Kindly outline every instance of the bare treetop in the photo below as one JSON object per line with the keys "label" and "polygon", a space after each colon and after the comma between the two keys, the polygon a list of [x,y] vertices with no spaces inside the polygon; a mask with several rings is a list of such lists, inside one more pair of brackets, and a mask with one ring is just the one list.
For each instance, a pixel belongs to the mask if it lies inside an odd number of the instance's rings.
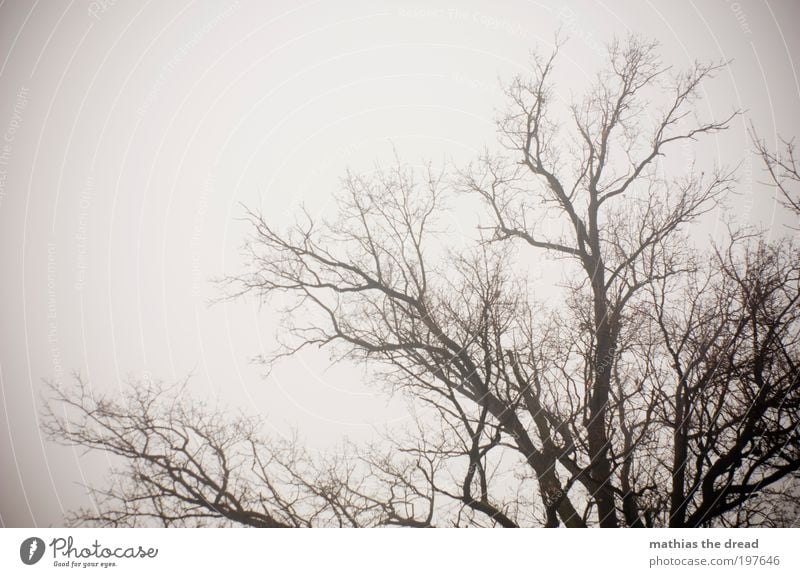
{"label": "bare treetop", "polygon": [[[249,420],[231,420],[181,400],[164,411],[165,395],[149,388],[133,393],[127,404],[92,400],[85,392],[56,391],[78,420],[51,419],[51,433],[62,441],[116,453],[127,463],[96,512],[78,515],[84,523],[134,524],[151,517],[170,525],[210,522],[264,526],[336,525],[622,527],[792,524],[800,465],[798,361],[800,357],[800,259],[790,240],[768,242],[762,235],[737,230],[707,251],[691,246],[686,239],[700,217],[719,208],[735,185],[735,172],[722,167],[689,168],[671,175],[658,161],[684,146],[725,130],[737,113],[702,121],[695,111],[704,86],[725,64],[699,64],[679,73],[660,61],[656,44],[634,37],[609,45],[606,67],[564,116],[555,111],[553,76],[560,45],[548,56],[534,55],[530,78],[514,78],[507,89],[508,111],[498,122],[500,146],[450,178],[430,166],[420,171],[400,162],[366,176],[347,173],[337,198],[337,216],[327,220],[305,210],[285,229],[253,210],[246,213],[253,231],[245,247],[246,270],[225,282],[226,297],[252,296],[284,311],[279,350],[264,360],[270,365],[307,347],[323,348],[336,360],[349,359],[370,368],[378,385],[409,398],[411,427],[367,448],[350,447],[328,460],[308,455],[297,443],[260,438]],[[485,212],[475,237],[467,247],[447,242],[445,223],[454,203],[478,199]],[[526,270],[537,267],[543,253],[558,257],[563,273],[547,281],[561,290],[559,302],[535,300]],[[773,174],[791,175],[792,162],[764,153]]]}

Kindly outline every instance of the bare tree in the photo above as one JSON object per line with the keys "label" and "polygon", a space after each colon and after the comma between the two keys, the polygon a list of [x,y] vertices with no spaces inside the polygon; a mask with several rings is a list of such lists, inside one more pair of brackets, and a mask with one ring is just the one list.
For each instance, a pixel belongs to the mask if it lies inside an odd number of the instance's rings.
{"label": "bare tree", "polygon": [[[285,308],[281,348],[263,362],[272,364],[307,347],[325,348],[335,358],[364,364],[387,389],[412,401],[414,428],[365,450],[350,448],[330,462],[317,462],[295,444],[262,440],[242,421],[221,425],[193,407],[156,411],[158,395],[147,389],[133,394],[134,403],[121,406],[61,390],[58,398],[80,417],[49,420],[54,438],[122,455],[129,467],[104,494],[114,505],[77,517],[84,522],[134,523],[151,516],[170,524],[205,519],[262,526],[345,525],[567,526],[572,527],[751,525],[790,521],[800,461],[798,376],[800,267],[795,247],[735,231],[727,242],[706,250],[690,247],[690,225],[720,205],[733,185],[733,173],[719,168],[671,177],[658,162],[678,145],[724,130],[734,115],[704,122],[694,113],[701,85],[724,65],[698,65],[676,74],[658,60],[655,45],[633,37],[609,46],[608,66],[581,100],[559,114],[551,81],[559,45],[548,58],[534,57],[532,79],[515,78],[507,90],[511,109],[498,121],[502,151],[484,156],[458,174],[453,185],[431,167],[419,172],[399,162],[368,177],[346,174],[333,220],[320,219],[305,211],[284,231],[256,212],[247,212],[253,231],[246,245],[247,271],[225,282],[230,299],[251,294]],[[469,247],[449,242],[445,221],[453,203],[476,199],[489,213]],[[546,254],[563,264],[563,278],[552,279],[554,297],[536,300],[526,269]]]}
{"label": "bare tree", "polygon": [[800,182],[800,169],[796,156],[794,140],[782,140],[783,150],[778,152],[770,150],[763,139],[758,138],[754,130],[751,130],[751,136],[758,155],[760,156],[769,175],[770,182],[775,186],[784,205],[795,214],[800,216],[800,193],[797,189]]}
{"label": "bare tree", "polygon": [[[94,396],[80,377],[76,377],[73,387],[50,386],[55,401],[62,405],[60,413],[48,411],[44,430],[64,443],[104,451],[121,464],[111,474],[112,483],[101,489],[91,489],[95,508],[75,512],[69,521],[76,524],[115,526],[155,523],[165,526],[241,525],[264,528],[326,526],[425,525],[405,516],[415,498],[430,501],[428,493],[416,494],[416,480],[409,466],[396,459],[389,465],[374,451],[369,462],[343,447],[343,453],[328,459],[313,459],[299,444],[297,438],[267,438],[262,434],[263,424],[258,418],[232,415],[185,396],[185,383],[169,386],[159,382],[136,381],[120,400]],[[410,471],[412,476],[403,482],[403,475]]]}
{"label": "bare tree", "polygon": [[[552,93],[551,76],[558,48],[547,59],[535,58],[533,79],[516,78],[507,91],[513,108],[499,123],[503,143],[514,155],[510,161],[487,159],[466,178],[466,185],[483,196],[495,217],[495,239],[519,238],[535,249],[554,252],[578,261],[582,278],[571,287],[574,294],[582,293],[575,303],[591,329],[592,341],[582,352],[586,372],[585,425],[589,462],[581,480],[595,497],[600,526],[618,526],[610,452],[609,421],[614,419],[610,404],[614,363],[627,307],[642,289],[659,278],[675,273],[675,262],[658,268],[656,258],[674,251],[669,241],[688,223],[712,208],[730,185],[730,176],[716,170],[709,180],[692,174],[674,183],[658,175],[655,161],[675,143],[724,130],[733,115],[721,121],[693,122],[693,107],[701,84],[722,66],[699,65],[667,80],[670,71],[657,58],[655,45],[631,37],[626,44],[615,42],[609,48],[609,68],[600,75],[583,100],[571,106],[571,122],[576,135],[573,143],[557,136],[566,128],[551,120]],[[672,95],[650,128],[645,121],[644,111],[656,112],[648,100],[653,89]],[[538,232],[535,220],[555,219],[563,223],[564,234],[552,239]],[[530,209],[531,187],[538,193],[542,211]]]}
{"label": "bare tree", "polygon": [[[654,373],[656,384],[663,393],[658,413],[672,430],[670,471],[671,477],[669,517],[665,522],[674,527],[706,525],[716,518],[721,523],[739,524],[741,515],[764,509],[766,503],[754,498],[774,484],[790,480],[800,465],[800,431],[797,418],[800,405],[797,362],[800,357],[800,260],[795,246],[787,241],[771,244],[736,239],[725,251],[716,251],[711,262],[679,286],[672,286],[665,280],[651,290],[654,299],[652,313],[661,335],[660,343],[668,369]],[[682,297],[679,305],[668,297],[676,293]],[[731,521],[731,511],[738,512],[737,521]]]}

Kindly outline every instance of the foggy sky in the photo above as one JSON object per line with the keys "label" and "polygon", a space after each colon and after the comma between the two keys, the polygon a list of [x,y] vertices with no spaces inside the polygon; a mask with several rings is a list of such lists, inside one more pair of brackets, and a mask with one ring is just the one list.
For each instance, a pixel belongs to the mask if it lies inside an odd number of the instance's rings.
{"label": "foggy sky", "polygon": [[[116,391],[129,379],[190,380],[191,392],[266,417],[278,435],[297,427],[312,447],[323,449],[344,438],[367,440],[384,424],[402,421],[406,412],[400,400],[390,399],[356,367],[331,366],[325,353],[310,351],[282,364],[268,379],[253,358],[273,346],[277,318],[251,300],[208,305],[220,293],[211,280],[241,270],[240,248],[246,232],[241,204],[258,207],[277,222],[285,221],[301,201],[323,214],[346,167],[369,172],[377,161],[390,162],[394,149],[406,161],[463,164],[495,141],[494,115],[503,104],[501,81],[526,70],[530,49],[548,49],[558,27],[570,38],[559,65],[557,99],[566,102],[592,80],[608,40],[633,32],[661,41],[663,60],[679,69],[696,61],[731,60],[729,67],[707,86],[702,114],[724,118],[735,108],[747,111],[729,130],[700,143],[703,158],[740,166],[740,180],[729,216],[737,221],[785,231],[745,132],[750,122],[773,147],[778,136],[800,136],[800,84],[793,60],[800,55],[800,40],[792,29],[800,19],[800,4],[792,1],[639,1],[374,2],[46,1],[0,1],[0,368],[0,526],[60,526],[65,511],[90,504],[80,483],[102,480],[108,463],[103,456],[87,456],[44,440],[38,430],[45,380],[68,382],[77,371],[98,390]],[[470,226],[473,215],[452,212],[452,229]]]}

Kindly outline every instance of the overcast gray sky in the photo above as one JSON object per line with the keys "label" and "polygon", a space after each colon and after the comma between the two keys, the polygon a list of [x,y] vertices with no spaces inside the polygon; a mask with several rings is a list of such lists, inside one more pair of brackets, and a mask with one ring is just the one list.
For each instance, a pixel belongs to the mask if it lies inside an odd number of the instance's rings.
{"label": "overcast gray sky", "polygon": [[[278,434],[297,426],[311,445],[321,449],[345,436],[358,440],[370,439],[376,427],[403,419],[406,411],[350,366],[330,367],[325,354],[311,351],[283,364],[267,379],[252,359],[272,344],[276,319],[250,300],[207,306],[218,293],[209,279],[241,270],[239,251],[245,232],[240,203],[259,208],[279,222],[301,201],[323,212],[346,166],[365,171],[397,150],[405,160],[464,163],[495,138],[493,118],[503,103],[499,80],[525,71],[531,48],[548,48],[559,26],[571,39],[562,52],[558,98],[566,101],[591,79],[607,41],[632,31],[661,41],[664,61],[679,68],[698,60],[733,60],[707,90],[703,114],[724,116],[736,107],[748,111],[730,130],[704,143],[704,155],[742,167],[739,195],[733,202],[733,218],[782,230],[770,192],[758,184],[761,168],[750,155],[745,123],[752,121],[767,141],[800,134],[800,91],[794,57],[800,57],[800,40],[793,28],[800,19],[800,4],[791,0],[599,1],[412,2],[284,1],[4,1],[0,2],[0,370],[0,524],[6,526],[61,525],[64,511],[88,503],[79,482],[101,478],[107,463],[46,442],[37,430],[45,379],[66,381],[77,370],[98,390],[115,391],[129,378],[181,379],[192,373],[190,391],[268,417]],[[456,230],[471,219],[456,211],[451,222]]]}

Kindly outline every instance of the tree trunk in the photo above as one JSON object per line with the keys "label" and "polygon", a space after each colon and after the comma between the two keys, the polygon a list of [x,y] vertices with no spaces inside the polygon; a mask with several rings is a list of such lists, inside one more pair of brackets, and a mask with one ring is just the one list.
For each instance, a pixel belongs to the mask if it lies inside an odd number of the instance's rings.
{"label": "tree trunk", "polygon": [[[591,477],[599,485],[594,495],[598,510],[598,522],[601,527],[618,527],[618,522],[611,477],[611,468],[608,456],[609,442],[606,430],[606,417],[610,392],[610,386],[615,346],[610,324],[609,311],[606,295],[603,261],[596,257],[588,268],[593,291],[596,346],[594,362],[594,381],[590,389],[589,418],[587,429],[591,463]],[[596,250],[599,254],[599,241]]]}

